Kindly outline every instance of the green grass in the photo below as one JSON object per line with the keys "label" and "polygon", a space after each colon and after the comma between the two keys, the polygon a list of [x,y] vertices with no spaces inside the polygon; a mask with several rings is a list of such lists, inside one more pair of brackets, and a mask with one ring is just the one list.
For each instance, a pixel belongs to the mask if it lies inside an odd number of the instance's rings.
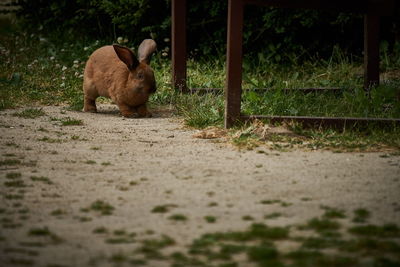
{"label": "green grass", "polygon": [[217,219],[215,216],[207,215],[209,216],[205,216],[204,219],[207,223],[214,223],[218,220]]}
{"label": "green grass", "polygon": [[339,230],[341,226],[340,223],[337,222],[326,218],[314,218],[310,220],[309,220],[306,227],[309,229],[312,229],[320,233],[326,232],[335,231]]}
{"label": "green grass", "polygon": [[18,165],[22,163],[20,160],[14,159],[7,159],[3,160],[0,160],[0,166],[13,166]]}
{"label": "green grass", "polygon": [[4,186],[8,187],[21,188],[26,187],[26,183],[25,185],[24,181],[20,180],[11,180],[13,181],[8,181],[4,182]]}
{"label": "green grass", "polygon": [[102,215],[111,215],[113,211],[115,208],[108,203],[104,201],[100,200],[96,200],[98,201],[93,202],[89,208],[87,209],[92,210],[98,212]]}
{"label": "green grass", "polygon": [[42,182],[46,184],[53,184],[53,182],[47,177],[43,176],[37,177],[39,176],[31,176],[30,178],[32,181],[37,182],[37,181]]}
{"label": "green grass", "polygon": [[28,236],[35,237],[45,237],[49,238],[50,241],[55,244],[59,244],[60,243],[64,240],[57,235],[50,231],[48,227],[35,227],[28,230]]}
{"label": "green grass", "polygon": [[11,173],[7,173],[6,176],[7,179],[13,179],[11,180],[15,179],[23,177],[22,176],[22,174],[21,173],[13,172],[9,172]]}
{"label": "green grass", "polygon": [[174,208],[178,206],[174,204],[166,204],[164,205],[159,205],[154,207],[151,211],[153,213],[165,213],[169,212],[172,208]]}
{"label": "green grass", "polygon": [[66,118],[64,118],[59,121],[61,121],[61,125],[64,126],[78,126],[83,125],[83,121],[81,120],[68,117]]}
{"label": "green grass", "polygon": [[[383,72],[390,70],[393,75],[378,87],[372,89],[368,95],[363,89],[362,68],[362,56],[347,55],[335,48],[330,58],[315,58],[311,56],[308,61],[284,63],[277,65],[258,59],[246,58],[243,64],[242,114],[313,116],[344,116],[361,117],[400,118],[400,78],[398,66],[385,64],[382,68]],[[83,105],[82,76],[85,62],[90,54],[104,43],[86,39],[74,40],[62,40],[47,35],[48,42],[41,42],[36,34],[31,35],[19,30],[1,35],[0,40],[9,53],[0,55],[0,104],[0,110],[31,105],[50,105],[67,104],[72,110],[81,110]],[[254,147],[272,140],[271,148],[281,151],[286,151],[297,147],[309,149],[330,149],[336,151],[362,151],[381,150],[388,148],[400,150],[400,130],[397,126],[384,129],[371,125],[365,129],[358,128],[332,129],[307,129],[297,124],[289,124],[288,128],[296,134],[293,136],[271,135],[267,138],[256,134],[256,128],[243,135],[249,124],[239,126],[231,131],[232,136],[240,136],[230,140],[235,144],[246,147]],[[171,75],[169,60],[156,53],[151,64],[154,70],[159,90],[150,98],[150,108],[169,107],[177,114],[183,117],[186,125],[198,128],[223,125],[224,105],[224,94],[181,94],[172,90],[170,83]],[[225,83],[225,60],[211,57],[204,59],[188,59],[188,87],[216,87],[223,88]],[[305,94],[294,90],[287,92],[283,88],[300,88],[303,87],[339,87],[344,89],[336,95],[330,92]],[[34,118],[45,115],[40,108],[30,108],[16,114]],[[70,118],[61,120],[62,125],[82,125],[82,121]],[[252,88],[271,88],[265,92],[255,92]]]}
{"label": "green grass", "polygon": [[30,119],[34,119],[43,116],[47,115],[46,114],[41,108],[29,108],[19,112],[13,114],[13,115],[18,117]]}
{"label": "green grass", "polygon": [[368,210],[361,208],[359,209],[354,210],[354,215],[353,222],[360,223],[365,223],[370,216],[370,212]]}
{"label": "green grass", "polygon": [[168,217],[169,220],[178,221],[187,221],[188,219],[185,215],[181,214],[174,214]]}

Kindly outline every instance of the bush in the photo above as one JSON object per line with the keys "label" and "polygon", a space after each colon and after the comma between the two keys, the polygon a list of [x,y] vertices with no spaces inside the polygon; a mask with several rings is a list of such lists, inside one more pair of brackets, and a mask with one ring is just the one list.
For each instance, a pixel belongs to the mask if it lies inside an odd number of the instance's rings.
{"label": "bush", "polygon": [[[363,22],[362,15],[324,11],[293,9],[269,8],[262,8],[255,6],[247,6],[245,12],[244,45],[246,54],[262,62],[291,62],[314,56],[331,56],[333,48],[338,45],[345,51],[360,55],[363,48]],[[21,7],[18,12],[18,16],[23,20],[25,26],[43,33],[58,32],[64,35],[68,32],[77,36],[77,32],[84,36],[115,41],[118,36],[126,37],[135,44],[139,44],[142,39],[152,37],[160,43],[165,38],[170,38],[170,0],[90,0],[17,0],[15,4]],[[188,1],[188,45],[190,54],[193,58],[201,55],[214,56],[225,55],[227,5],[227,1],[202,0],[204,1]],[[382,39],[387,40],[389,52],[393,47],[396,40],[400,40],[400,7],[398,4],[393,17],[382,19]]]}

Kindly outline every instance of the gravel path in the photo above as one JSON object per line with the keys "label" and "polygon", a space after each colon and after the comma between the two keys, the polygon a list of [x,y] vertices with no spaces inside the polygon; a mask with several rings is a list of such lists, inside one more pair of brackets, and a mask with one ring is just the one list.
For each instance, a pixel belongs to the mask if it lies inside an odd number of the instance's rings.
{"label": "gravel path", "polygon": [[[102,105],[98,114],[66,111],[61,107],[42,107],[46,115],[33,119],[22,118],[12,115],[22,110],[6,110],[0,112],[0,161],[1,198],[0,259],[7,267],[26,263],[30,266],[110,266],[114,255],[137,249],[143,240],[161,238],[164,234],[175,241],[163,253],[185,250],[190,243],[204,233],[245,229],[254,222],[262,222],[274,226],[299,225],[322,214],[321,206],[344,210],[350,218],[355,209],[364,208],[373,213],[369,222],[377,224],[400,221],[400,156],[387,156],[382,153],[334,153],[327,151],[306,151],[278,152],[261,148],[251,151],[239,151],[221,139],[201,139],[192,137],[198,132],[184,127],[178,119],[158,111],[152,119],[127,119],[120,117],[114,105]],[[169,260],[149,260],[147,266],[168,266]],[[66,118],[81,120],[83,125],[61,126]],[[279,214],[273,219],[265,219],[267,214]],[[291,250],[291,244],[282,245],[282,250]],[[344,220],[342,225],[351,225],[351,220]]]}

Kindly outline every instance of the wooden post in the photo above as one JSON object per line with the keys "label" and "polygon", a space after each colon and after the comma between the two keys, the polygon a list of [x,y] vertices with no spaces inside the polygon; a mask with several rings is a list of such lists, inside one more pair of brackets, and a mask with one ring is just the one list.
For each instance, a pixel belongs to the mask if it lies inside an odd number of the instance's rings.
{"label": "wooden post", "polygon": [[174,90],[178,89],[182,92],[187,91],[186,79],[187,75],[186,68],[187,70],[186,61],[186,0],[172,0],[172,7],[171,5],[172,13],[171,32],[172,40],[172,85]]}
{"label": "wooden post", "polygon": [[240,118],[241,103],[242,65],[242,43],[243,21],[243,0],[229,0],[228,5],[228,18],[227,49],[227,71],[225,89],[225,128],[229,128],[233,126],[236,121]]}
{"label": "wooden post", "polygon": [[374,86],[379,85],[379,37],[380,17],[376,14],[368,13],[364,15],[364,87],[367,91]]}

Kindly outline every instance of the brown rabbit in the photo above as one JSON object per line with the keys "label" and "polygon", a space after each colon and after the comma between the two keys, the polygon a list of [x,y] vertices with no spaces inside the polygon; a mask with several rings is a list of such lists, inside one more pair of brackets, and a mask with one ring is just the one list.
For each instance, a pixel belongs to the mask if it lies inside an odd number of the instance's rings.
{"label": "brown rabbit", "polygon": [[101,96],[110,98],[117,104],[122,115],[126,117],[152,117],[151,113],[147,109],[146,104],[150,95],[156,91],[156,84],[153,71],[149,65],[151,56],[156,49],[156,44],[154,40],[150,39],[145,39],[138,48],[138,60],[130,49],[119,45],[105,46],[98,49],[92,53],[85,66],[83,87],[84,93],[84,112],[97,112],[96,104],[95,102],[97,97]]}

